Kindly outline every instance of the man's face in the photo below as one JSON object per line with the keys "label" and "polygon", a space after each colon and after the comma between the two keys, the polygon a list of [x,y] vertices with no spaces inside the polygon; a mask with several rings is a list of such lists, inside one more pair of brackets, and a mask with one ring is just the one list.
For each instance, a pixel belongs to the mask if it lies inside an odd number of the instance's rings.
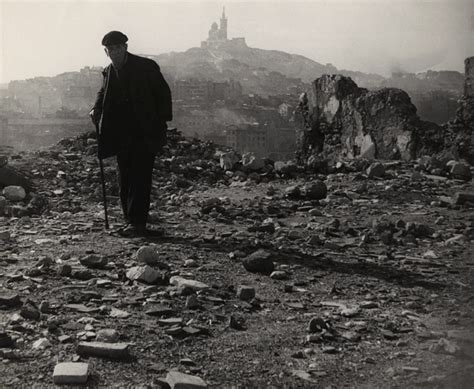
{"label": "man's face", "polygon": [[110,45],[105,47],[105,51],[107,55],[111,60],[113,64],[118,64],[122,63],[125,57],[127,50],[127,44],[118,44],[114,45]]}

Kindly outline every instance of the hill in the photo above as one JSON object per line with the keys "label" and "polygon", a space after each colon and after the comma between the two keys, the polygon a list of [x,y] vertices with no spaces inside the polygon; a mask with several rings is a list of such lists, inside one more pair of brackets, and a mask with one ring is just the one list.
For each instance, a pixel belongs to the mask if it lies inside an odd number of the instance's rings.
{"label": "hill", "polygon": [[294,88],[311,82],[322,75],[340,73],[352,77],[359,85],[370,88],[376,87],[385,79],[381,76],[345,70],[340,71],[331,64],[324,65],[303,56],[276,50],[267,50],[249,47],[243,42],[226,41],[215,47],[209,48],[192,48],[184,52],[174,52],[165,54],[148,56],[159,63],[165,73],[175,79],[194,77],[218,81],[222,81],[230,78],[240,81],[245,93],[274,94],[281,94],[294,92]]}

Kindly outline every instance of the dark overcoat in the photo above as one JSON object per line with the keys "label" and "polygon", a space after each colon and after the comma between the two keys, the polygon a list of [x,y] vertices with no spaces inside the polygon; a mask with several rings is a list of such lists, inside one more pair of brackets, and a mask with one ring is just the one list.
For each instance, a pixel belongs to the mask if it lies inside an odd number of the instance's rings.
{"label": "dark overcoat", "polygon": [[[161,73],[159,65],[153,60],[128,53],[127,66],[130,72],[129,93],[131,107],[133,115],[135,130],[142,138],[141,147],[151,152],[159,152],[166,143],[167,121],[172,121],[172,107],[171,92],[169,86]],[[114,115],[118,114],[115,110],[111,100],[108,96],[109,84],[111,74],[114,70],[111,63],[103,70],[103,84],[97,95],[96,101],[93,108],[95,112],[100,119],[99,124],[98,154],[101,159],[116,155],[120,148],[118,130],[114,126]]]}

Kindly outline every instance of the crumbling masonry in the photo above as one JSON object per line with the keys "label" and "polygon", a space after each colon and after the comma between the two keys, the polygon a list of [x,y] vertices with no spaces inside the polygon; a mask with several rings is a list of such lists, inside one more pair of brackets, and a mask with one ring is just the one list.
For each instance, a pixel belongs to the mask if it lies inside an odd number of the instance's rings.
{"label": "crumbling masonry", "polygon": [[401,159],[410,160],[426,154],[446,155],[451,158],[463,158],[474,164],[474,147],[472,135],[474,131],[474,56],[465,60],[465,92],[454,120],[443,126],[423,121],[417,116],[416,109],[407,93],[400,89],[390,88],[373,91],[358,87],[350,78],[339,75],[324,75],[313,82],[309,91],[300,98],[300,108],[305,118],[306,128],[301,146],[303,155],[307,156],[317,154],[324,157],[383,159]]}

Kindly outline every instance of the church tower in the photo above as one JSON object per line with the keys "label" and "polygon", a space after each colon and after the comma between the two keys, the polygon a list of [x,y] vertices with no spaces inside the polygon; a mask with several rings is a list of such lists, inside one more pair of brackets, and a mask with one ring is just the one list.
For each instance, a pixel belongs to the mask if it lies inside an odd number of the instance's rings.
{"label": "church tower", "polygon": [[219,33],[220,39],[225,40],[227,40],[227,19],[225,15],[225,7],[223,7],[223,11],[222,16],[220,20],[220,28]]}

